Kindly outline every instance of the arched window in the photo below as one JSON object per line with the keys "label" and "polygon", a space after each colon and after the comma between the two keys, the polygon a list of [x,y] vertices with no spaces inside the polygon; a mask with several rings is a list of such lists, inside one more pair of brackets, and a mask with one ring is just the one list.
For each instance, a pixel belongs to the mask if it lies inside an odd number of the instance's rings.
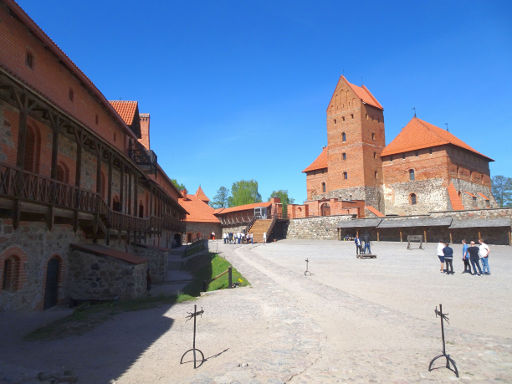
{"label": "arched window", "polygon": [[414,181],[415,179],[415,171],[412,169],[410,169],[409,172],[409,177],[410,181]]}
{"label": "arched window", "polygon": [[322,192],[326,192],[326,183],[324,182],[322,182]]}
{"label": "arched window", "polygon": [[346,160],[347,157],[345,152],[344,154],[343,152],[342,156],[343,160]]}
{"label": "arched window", "polygon": [[346,133],[344,132],[342,132],[342,141],[345,142],[346,142]]}
{"label": "arched window", "polygon": [[416,205],[417,203],[417,199],[416,194],[412,193],[409,196],[410,204],[412,205]]}
{"label": "arched window", "polygon": [[59,295],[59,285],[62,281],[62,260],[59,256],[55,255],[48,260],[46,273],[46,277],[44,299],[44,309],[50,308],[54,306],[58,303]]}
{"label": "arched window", "polygon": [[9,291],[15,291],[19,289],[20,275],[20,261],[18,257],[13,255],[5,259],[3,266],[2,286],[2,290]]}
{"label": "arched window", "polygon": [[24,159],[24,169],[30,172],[37,173],[39,172],[40,153],[41,145],[41,140],[39,130],[36,128],[31,126],[27,126],[26,137],[26,141]]}
{"label": "arched window", "polygon": [[67,167],[63,162],[57,164],[56,173],[56,179],[61,182],[65,183],[69,183],[69,171]]}
{"label": "arched window", "polygon": [[345,180],[348,179],[348,173],[347,172],[343,172],[343,177]]}

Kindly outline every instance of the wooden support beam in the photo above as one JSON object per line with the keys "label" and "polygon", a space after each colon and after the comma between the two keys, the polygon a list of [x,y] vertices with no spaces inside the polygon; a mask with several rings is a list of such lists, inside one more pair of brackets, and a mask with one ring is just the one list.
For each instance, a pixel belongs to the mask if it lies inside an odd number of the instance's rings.
{"label": "wooden support beam", "polygon": [[27,123],[27,112],[23,107],[19,111],[19,122],[18,133],[17,154],[16,166],[24,170],[25,155],[26,149]]}
{"label": "wooden support beam", "polygon": [[108,191],[107,195],[108,201],[108,207],[111,208],[112,208],[112,171],[113,155],[111,152],[109,156],[108,171]]}
{"label": "wooden support beam", "polygon": [[137,203],[138,197],[138,176],[135,172],[134,177],[134,192],[133,190],[134,196],[134,200],[133,198],[134,206],[134,212],[133,216],[138,216],[138,209],[137,211],[138,205],[138,201]]}
{"label": "wooden support beam", "polygon": [[481,238],[481,232],[482,231],[478,230],[478,240],[482,239]]}
{"label": "wooden support beam", "polygon": [[124,212],[125,212],[124,192],[124,177],[125,179],[124,170],[124,165],[121,159],[120,170],[120,198],[119,196],[121,207],[121,211]]}
{"label": "wooden support beam", "polygon": [[[128,195],[127,208],[127,212],[130,216],[131,213],[132,205],[132,179],[131,174],[132,173],[128,172]],[[129,235],[128,238],[129,240]]]}
{"label": "wooden support beam", "polygon": [[452,231],[449,231],[449,236],[450,242],[452,245],[453,241],[453,236]]}
{"label": "wooden support beam", "polygon": [[403,232],[404,231],[400,230],[400,242],[403,242]]}
{"label": "wooden support beam", "polygon": [[380,241],[380,232],[381,231],[377,230],[377,241]]}
{"label": "wooden support beam", "polygon": [[423,232],[424,232],[424,241],[426,244],[428,240],[427,239],[427,232],[425,228]]}
{"label": "wooden support beam", "polygon": [[51,231],[53,227],[54,223],[54,207],[55,206],[51,205],[48,207],[48,211],[46,217],[47,226],[49,231]]}
{"label": "wooden support beam", "polygon": [[13,228],[16,229],[18,228],[20,221],[20,217],[21,213],[20,208],[20,201],[17,199],[15,199],[14,202],[12,217],[13,221]]}

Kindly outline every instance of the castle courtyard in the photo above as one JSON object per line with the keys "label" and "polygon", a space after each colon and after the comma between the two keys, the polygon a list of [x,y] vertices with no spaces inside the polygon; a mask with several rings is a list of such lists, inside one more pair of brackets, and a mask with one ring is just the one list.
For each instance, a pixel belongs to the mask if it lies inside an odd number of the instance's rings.
{"label": "castle courtyard", "polygon": [[[448,382],[456,379],[453,373],[444,368],[428,372],[429,361],[441,352],[440,319],[435,317],[434,308],[441,303],[449,318],[445,328],[447,351],[456,362],[460,375],[460,382],[483,383],[512,381],[512,308],[510,304],[512,262],[509,246],[491,246],[490,265],[492,275],[479,277],[461,273],[460,246],[454,245],[456,275],[441,274],[435,252],[436,244],[426,244],[425,249],[406,250],[406,243],[372,243],[372,251],[379,256],[375,259],[356,259],[353,242],[300,240],[286,240],[263,245],[226,245],[210,241],[210,250],[222,253],[251,283],[250,287],[218,291],[203,296],[196,301],[118,315],[85,335],[73,336],[59,340],[34,342],[22,341],[22,336],[42,318],[41,314],[5,314],[0,319],[2,328],[6,329],[5,321],[13,325],[0,352],[0,382],[14,378],[24,383],[32,383],[38,372],[62,372],[69,369],[81,383],[381,383]],[[195,303],[205,314],[197,320],[197,346],[208,359],[196,370],[191,363],[180,365],[180,356],[191,347],[193,322],[185,319]],[[43,313],[47,319],[60,316],[68,311],[57,308]],[[307,257],[312,276],[304,276]]]}

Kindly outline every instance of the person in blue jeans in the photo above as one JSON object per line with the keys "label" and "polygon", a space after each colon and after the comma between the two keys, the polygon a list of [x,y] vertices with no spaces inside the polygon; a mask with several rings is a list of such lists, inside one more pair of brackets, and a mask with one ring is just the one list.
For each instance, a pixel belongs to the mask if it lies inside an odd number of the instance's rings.
{"label": "person in blue jeans", "polygon": [[471,273],[471,268],[469,260],[469,254],[468,249],[469,247],[464,238],[462,241],[462,260],[464,264],[464,271],[461,273]]}
{"label": "person in blue jeans", "polygon": [[[468,250],[468,252],[470,256],[470,261],[473,268],[473,275],[476,275],[481,276],[482,271],[480,266],[479,259],[479,247],[476,246],[474,241],[471,241]],[[478,271],[477,273],[477,269],[478,267]]]}
{"label": "person in blue jeans", "polygon": [[450,246],[449,248],[449,243],[444,244],[447,245],[443,249],[444,258],[446,265],[446,274],[454,274],[453,267],[453,250]]}
{"label": "person in blue jeans", "polygon": [[483,274],[490,275],[490,271],[488,261],[488,259],[490,251],[489,246],[481,239],[479,239],[479,256],[482,262],[482,266]]}
{"label": "person in blue jeans", "polygon": [[364,253],[367,254],[371,254],[370,240],[369,238],[365,238],[364,249]]}

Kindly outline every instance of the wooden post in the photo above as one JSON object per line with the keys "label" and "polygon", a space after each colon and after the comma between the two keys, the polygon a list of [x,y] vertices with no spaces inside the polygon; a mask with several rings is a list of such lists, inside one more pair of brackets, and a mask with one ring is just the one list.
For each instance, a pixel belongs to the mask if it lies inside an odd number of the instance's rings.
{"label": "wooden post", "polygon": [[424,242],[427,243],[427,232],[425,228],[423,232],[424,232]]}
{"label": "wooden post", "polygon": [[53,129],[52,138],[52,149],[51,170],[51,177],[52,179],[56,179],[57,175],[57,171],[58,149],[58,136],[59,132],[57,127],[52,124],[52,131]]}
{"label": "wooden post", "polygon": [[119,196],[121,208],[121,212],[125,212],[124,192],[124,177],[125,179],[124,172],[124,165],[121,160],[120,167],[120,198]]}
{"label": "wooden post", "polygon": [[18,132],[17,155],[17,159],[16,163],[17,167],[24,169],[24,165],[26,146],[27,121],[27,111],[23,102],[19,98],[19,125]]}
{"label": "wooden post", "polygon": [[128,175],[128,198],[126,206],[127,206],[127,214],[130,215],[131,215],[132,202],[132,181],[131,172],[128,172],[127,177]]}
{"label": "wooden post", "polygon": [[381,231],[377,230],[377,241],[380,241],[380,232]]}
{"label": "wooden post", "polygon": [[233,284],[232,277],[232,267],[229,267],[228,270],[228,280],[229,288],[232,288]]}
{"label": "wooden post", "polygon": [[452,231],[449,231],[449,235],[450,243],[453,244],[453,238]]}
{"label": "wooden post", "polygon": [[108,204],[107,204],[109,208],[112,208],[112,173],[113,153],[111,152],[109,156],[108,171],[108,194],[107,192],[108,200]]}
{"label": "wooden post", "polygon": [[401,229],[400,232],[400,242],[403,242],[403,233]]}
{"label": "wooden post", "polygon": [[137,211],[138,205],[138,201],[137,203],[138,197],[138,177],[136,173],[134,173],[134,192],[133,190],[134,196],[134,212],[133,216],[138,216],[138,209]]}
{"label": "wooden post", "polygon": [[482,239],[481,238],[481,232],[482,231],[478,230],[478,240]]}
{"label": "wooden post", "polygon": [[82,140],[75,131],[76,142],[77,146],[76,158],[75,171],[75,185],[77,188],[74,213],[73,226],[75,233],[78,229],[78,212],[80,196],[78,189],[81,183],[81,174],[82,152]]}
{"label": "wooden post", "polygon": [[100,195],[101,195],[101,169],[102,157],[101,155],[102,151],[101,144],[99,143],[97,144],[96,153],[96,163],[97,161],[96,168],[96,193]]}

